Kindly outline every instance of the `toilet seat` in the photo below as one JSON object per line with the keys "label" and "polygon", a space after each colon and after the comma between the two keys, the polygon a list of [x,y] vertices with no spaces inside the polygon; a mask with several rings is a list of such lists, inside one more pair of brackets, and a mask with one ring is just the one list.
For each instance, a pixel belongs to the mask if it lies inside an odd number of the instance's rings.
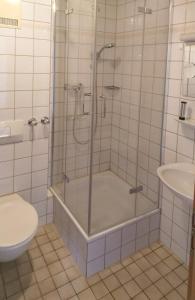
{"label": "toilet seat", "polygon": [[0,249],[3,250],[9,249],[13,247],[14,248],[21,245],[25,242],[31,241],[36,232],[38,225],[38,216],[36,211],[32,205],[27,202],[21,197],[17,194],[11,194],[11,195],[0,197]]}

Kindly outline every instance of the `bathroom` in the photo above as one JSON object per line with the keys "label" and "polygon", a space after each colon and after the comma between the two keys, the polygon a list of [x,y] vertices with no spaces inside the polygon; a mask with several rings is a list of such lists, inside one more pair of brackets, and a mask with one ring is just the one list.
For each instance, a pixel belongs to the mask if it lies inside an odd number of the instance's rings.
{"label": "bathroom", "polygon": [[194,218],[193,195],[195,171],[195,94],[193,90],[195,70],[195,1],[187,0],[0,0],[0,300],[90,300],[163,299],[168,300],[195,299]]}

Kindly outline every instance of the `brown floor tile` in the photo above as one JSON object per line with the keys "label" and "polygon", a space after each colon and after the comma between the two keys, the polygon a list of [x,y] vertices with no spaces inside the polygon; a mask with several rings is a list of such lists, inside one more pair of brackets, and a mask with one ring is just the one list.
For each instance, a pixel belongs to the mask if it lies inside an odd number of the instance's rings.
{"label": "brown floor tile", "polygon": [[48,294],[43,297],[44,300],[61,300],[61,299],[57,291],[54,291]]}
{"label": "brown floor tile", "polygon": [[96,285],[91,286],[91,289],[96,298],[99,299],[103,297],[110,292],[108,290],[107,288],[103,282],[101,281],[95,284]]}
{"label": "brown floor tile", "polygon": [[166,279],[173,287],[174,288],[175,288],[181,284],[182,282],[182,281],[177,275],[174,271],[169,273],[168,273],[166,277]]}
{"label": "brown floor tile", "polygon": [[23,292],[20,292],[16,294],[7,298],[7,300],[25,300]]}
{"label": "brown floor tile", "polygon": [[119,264],[116,264],[110,267],[111,271],[114,273],[115,273],[123,268],[123,265],[121,263],[117,263]]}
{"label": "brown floor tile", "polygon": [[39,257],[42,256],[40,249],[38,247],[34,247],[36,248],[31,249],[28,251],[30,259],[34,259]]}
{"label": "brown floor tile", "polygon": [[181,266],[177,267],[174,271],[178,276],[178,277],[184,281],[188,279],[189,273],[189,271],[185,268],[187,267]]}
{"label": "brown floor tile", "polygon": [[52,276],[55,285],[56,287],[57,288],[58,288],[66,284],[69,280],[64,270],[63,272],[53,275],[53,278]]}
{"label": "brown floor tile", "polygon": [[41,296],[39,288],[37,284],[34,285],[30,287],[25,290],[24,289],[24,293],[25,299],[32,300],[36,300]]}
{"label": "brown floor tile", "polygon": [[154,243],[149,247],[154,251],[159,248],[162,247],[161,243],[160,242],[156,242]]}
{"label": "brown floor tile", "polygon": [[79,300],[96,300],[95,296],[94,295],[90,289],[88,289],[78,294],[78,296]]}
{"label": "brown floor tile", "polygon": [[174,290],[171,292],[167,295],[166,294],[166,299],[169,300],[183,300],[183,299],[176,290]]}
{"label": "brown floor tile", "polygon": [[69,283],[68,283],[62,287],[58,288],[58,292],[62,300],[64,300],[69,299],[69,298],[74,296],[76,294],[71,284]]}
{"label": "brown floor tile", "polygon": [[51,242],[44,244],[40,246],[40,247],[42,254],[46,254],[52,252],[54,249],[51,243]]}
{"label": "brown floor tile", "polygon": [[58,258],[62,259],[70,255],[70,251],[66,248],[60,248],[56,250],[56,255],[57,253]]}
{"label": "brown floor tile", "polygon": [[143,254],[140,252],[139,252],[135,253],[135,254],[130,257],[135,261],[143,257]]}
{"label": "brown floor tile", "polygon": [[155,269],[163,276],[166,276],[170,271],[171,273],[171,269],[163,262],[158,263],[160,264],[155,265]]}
{"label": "brown floor tile", "polygon": [[75,266],[75,263],[72,257],[73,256],[69,256],[65,258],[61,260],[60,259],[62,266],[63,264],[63,268],[66,270],[70,268]]}
{"label": "brown floor tile", "polygon": [[58,261],[53,263],[49,265],[48,264],[49,273],[50,271],[51,275],[54,275],[63,271],[64,271],[64,268],[63,268],[61,263]]}
{"label": "brown floor tile", "polygon": [[36,278],[34,273],[32,272],[30,273],[25,275],[21,277],[20,276],[20,281],[23,289],[25,289],[35,284],[36,282]]}
{"label": "brown floor tile", "polygon": [[159,258],[159,256],[153,252],[152,252],[144,257],[148,260],[150,264],[154,266],[154,265],[158,264],[161,260],[161,258]]}
{"label": "brown floor tile", "polygon": [[131,276],[130,275],[127,271],[126,269],[123,269],[121,270],[116,273],[115,274],[115,275],[118,279],[122,285],[126,283],[131,280]]}
{"label": "brown floor tile", "polygon": [[165,251],[167,250],[162,247],[161,247],[159,248],[154,251],[161,259],[166,259],[169,255],[170,257],[170,253],[167,251]]}
{"label": "brown floor tile", "polygon": [[79,269],[77,268],[79,267],[72,267],[66,270],[67,277],[68,275],[69,280],[73,280],[79,277],[80,275],[81,277],[81,273]]}
{"label": "brown floor tile", "polygon": [[15,260],[16,265],[19,265],[29,261],[30,259],[28,253],[28,251],[27,251]]}
{"label": "brown floor tile", "polygon": [[50,241],[53,241],[60,238],[59,234],[55,231],[53,232],[54,231],[48,233],[48,237]]}
{"label": "brown floor tile", "polygon": [[163,296],[163,295],[158,289],[155,285],[153,285],[149,287],[144,290],[144,292],[148,297],[151,300],[160,300]]}
{"label": "brown floor tile", "polygon": [[49,265],[57,261],[58,261],[58,259],[57,255],[55,251],[51,251],[53,252],[50,252],[46,254],[44,252],[44,258],[46,262],[47,265]]}
{"label": "brown floor tile", "polygon": [[145,248],[140,251],[142,254],[144,256],[152,252],[151,248]]}
{"label": "brown floor tile", "polygon": [[124,300],[129,300],[130,298],[128,294],[123,287],[121,287],[112,292],[112,294],[115,300],[119,300],[123,299]]}
{"label": "brown floor tile", "polygon": [[36,239],[34,238],[30,243],[29,247],[28,245],[28,250],[32,249],[38,246]]}
{"label": "brown floor tile", "polygon": [[135,278],[136,283],[138,284],[141,289],[145,289],[152,284],[151,280],[143,273],[139,275]]}
{"label": "brown floor tile", "polygon": [[124,285],[124,287],[130,297],[132,298],[134,297],[141,292],[141,290],[137,283],[133,280],[129,282]]}
{"label": "brown floor tile", "polygon": [[36,237],[36,240],[39,246],[46,244],[49,242],[49,239],[47,235],[46,234]]}
{"label": "brown floor tile", "polygon": [[16,280],[18,277],[18,273],[16,268],[12,268],[14,269],[7,270],[4,272],[2,274],[3,279],[5,283],[7,283],[11,281]]}
{"label": "brown floor tile", "polygon": [[53,241],[51,241],[51,242],[53,246],[54,249],[56,250],[60,248],[65,247],[64,244],[63,240],[61,239],[57,239]]}
{"label": "brown floor tile", "polygon": [[52,278],[48,278],[38,283],[42,296],[43,295],[47,294],[55,290],[56,288],[53,282]]}
{"label": "brown floor tile", "polygon": [[13,281],[12,281],[8,283],[5,284],[5,289],[7,297],[11,296],[21,291],[21,287],[20,282],[19,280],[15,280]]}
{"label": "brown floor tile", "polygon": [[116,276],[112,275],[108,277],[103,280],[104,283],[110,292],[120,287],[120,285],[121,285]]}
{"label": "brown floor tile", "polygon": [[134,297],[133,300],[148,300],[148,298],[142,291],[141,293]]}
{"label": "brown floor tile", "polygon": [[127,272],[128,271],[132,278],[134,278],[143,272],[137,265],[136,263],[133,263],[129,265],[126,267]]}
{"label": "brown floor tile", "polygon": [[112,274],[111,269],[108,268],[100,272],[99,273],[100,278],[103,279],[107,277]]}
{"label": "brown floor tile", "polygon": [[150,268],[151,268],[151,265],[145,257],[141,257],[143,258],[137,260],[136,262],[137,266],[143,271],[145,271]]}
{"label": "brown floor tile", "polygon": [[79,300],[78,296],[76,295],[72,297],[68,300]]}
{"label": "brown floor tile", "polygon": [[112,295],[111,294],[107,294],[107,295],[100,299],[103,300],[113,300],[114,299]]}
{"label": "brown floor tile", "polygon": [[159,290],[160,290],[163,295],[165,295],[169,293],[173,288],[166,279],[162,278],[160,280],[155,283],[155,284]]}
{"label": "brown floor tile", "polygon": [[127,266],[132,263],[133,263],[133,259],[130,257],[127,258],[122,261],[122,265],[126,267]]}
{"label": "brown floor tile", "polygon": [[46,231],[46,229],[47,225],[43,226],[39,226],[36,234],[36,237],[43,235],[45,235]]}
{"label": "brown floor tile", "polygon": [[46,265],[45,261],[43,257],[39,257],[39,258],[34,259],[31,261],[34,272],[35,271],[40,269],[46,267]]}
{"label": "brown floor tile", "polygon": [[18,266],[17,267],[19,275],[20,276],[26,275],[27,274],[32,273],[32,267],[30,262],[25,262],[27,263],[24,263]]}
{"label": "brown floor tile", "polygon": [[[75,263],[69,251],[64,245],[58,234],[54,225],[50,224],[40,229],[35,239],[32,241],[28,251],[15,261],[3,264],[0,264],[0,300],[98,300],[144,300],[148,299],[153,300],[175,300],[186,299],[187,291],[187,286],[188,270],[171,252],[159,243],[152,244],[152,247],[144,249],[134,255],[111,267],[88,278],[84,278]],[[5,297],[5,290],[7,294]]]}
{"label": "brown floor tile", "polygon": [[47,267],[45,267],[40,269],[36,271],[35,270],[35,274],[37,282],[43,281],[44,280],[48,278],[49,276],[50,278],[50,274]]}
{"label": "brown floor tile", "polygon": [[98,275],[100,274],[96,274],[92,276],[88,278],[87,277],[87,281],[89,285],[89,286],[93,285],[101,280],[100,276]]}
{"label": "brown floor tile", "polygon": [[73,287],[77,294],[88,288],[88,284],[86,280],[82,275],[81,277],[79,277],[71,282],[73,286]]}
{"label": "brown floor tile", "polygon": [[145,273],[153,283],[159,280],[162,276],[153,266],[152,268],[148,269]]}
{"label": "brown floor tile", "polygon": [[182,283],[181,285],[177,287],[177,292],[185,299],[187,299],[188,287],[185,283]]}
{"label": "brown floor tile", "polygon": [[172,270],[177,268],[181,263],[178,261],[180,260],[178,260],[174,257],[173,256],[169,256],[168,258],[164,260],[164,262],[171,270],[172,268]]}

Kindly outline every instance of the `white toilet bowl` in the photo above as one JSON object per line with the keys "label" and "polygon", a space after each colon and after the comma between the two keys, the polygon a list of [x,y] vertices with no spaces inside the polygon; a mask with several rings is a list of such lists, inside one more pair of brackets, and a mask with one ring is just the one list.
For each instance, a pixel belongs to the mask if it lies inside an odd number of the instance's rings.
{"label": "white toilet bowl", "polygon": [[11,194],[11,195],[0,197],[0,262],[5,262],[13,260],[17,258],[27,250],[29,244],[35,235],[38,227],[38,216],[36,211],[32,205],[27,202],[17,194]]}

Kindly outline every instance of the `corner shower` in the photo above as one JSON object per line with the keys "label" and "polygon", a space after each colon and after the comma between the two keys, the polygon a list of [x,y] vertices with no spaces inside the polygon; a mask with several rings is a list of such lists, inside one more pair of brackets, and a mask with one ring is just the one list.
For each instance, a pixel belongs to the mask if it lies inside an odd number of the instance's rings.
{"label": "corner shower", "polygon": [[[139,8],[137,0],[125,2],[113,1],[79,0],[81,1],[60,1],[56,2],[55,21],[55,35],[54,42],[55,50],[53,122],[52,166],[51,170],[52,190],[55,196],[59,201],[56,207],[56,215],[61,214],[59,206],[60,202],[68,214],[87,239],[106,234],[122,225],[158,212],[159,204],[159,182],[156,171],[161,159],[162,123],[164,107],[166,67],[167,60],[169,3],[163,4],[156,0],[153,7],[148,7],[148,0],[143,1],[145,6]],[[69,9],[71,14],[63,13]],[[60,218],[56,217],[56,223]]]}

